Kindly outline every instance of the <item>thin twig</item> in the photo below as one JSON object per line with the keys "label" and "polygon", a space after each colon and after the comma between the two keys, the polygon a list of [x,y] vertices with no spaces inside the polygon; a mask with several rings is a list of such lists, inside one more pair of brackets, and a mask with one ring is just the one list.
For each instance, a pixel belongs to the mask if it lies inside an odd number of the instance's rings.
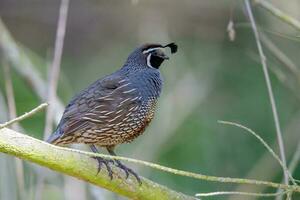
{"label": "thin twig", "polygon": [[[9,119],[13,119],[17,116],[16,112],[16,108],[14,92],[13,86],[11,78],[10,66],[8,64],[4,59],[3,61],[4,75],[6,92],[7,100],[8,107]],[[15,171],[16,169],[17,183],[18,185],[20,198],[22,199],[26,198],[25,195],[24,175],[24,171],[23,164],[22,160],[15,158],[15,167],[16,165]],[[12,124],[12,129],[19,131],[21,129],[17,122],[16,124]]]}
{"label": "thin twig", "polygon": [[268,144],[257,134],[252,130],[249,128],[237,123],[226,121],[219,120],[218,122],[222,124],[235,126],[243,129],[250,133],[258,139],[267,149],[271,154],[278,162],[283,169],[283,170],[287,172],[288,176],[295,186],[296,184],[296,183],[294,179],[278,156]]}
{"label": "thin twig", "polygon": [[7,127],[15,123],[23,120],[31,116],[48,106],[48,104],[47,103],[44,103],[40,104],[40,105],[29,112],[27,112],[24,114],[16,118],[4,123],[5,124],[0,124],[0,129]]}
{"label": "thin twig", "polygon": [[202,193],[198,193],[194,196],[201,197],[217,196],[224,195],[238,195],[247,196],[264,197],[274,197],[276,196],[285,194],[286,192],[269,193],[258,193],[246,192],[230,191],[220,191],[216,192]]}
{"label": "thin twig", "polygon": [[265,0],[253,0],[254,3],[260,6],[268,11],[281,20],[295,28],[299,30],[300,30],[300,22],[296,19],[290,16],[286,13],[285,13],[276,7],[272,5],[272,4]]}
{"label": "thin twig", "polygon": [[56,98],[56,94],[57,86],[60,70],[61,59],[63,50],[65,32],[66,30],[67,17],[69,4],[69,0],[61,0],[61,3],[59,13],[58,23],[57,28],[55,45],[54,52],[54,56],[53,61],[51,67],[49,71],[48,90],[48,95],[47,102],[49,103],[49,107],[47,108],[46,119],[45,127],[44,132],[44,137],[45,139],[49,136],[52,131],[53,120],[54,106],[54,101]]}
{"label": "thin twig", "polygon": [[[278,173],[281,173],[282,169],[283,168],[279,166],[281,165],[277,165],[277,160],[274,159],[271,155],[269,151],[266,151],[255,163],[255,164],[252,169],[248,172],[245,178],[258,178],[266,180],[270,180],[278,178]],[[294,115],[293,115],[292,119],[285,127],[285,129],[286,143],[289,144],[286,149],[286,156],[291,157],[296,148],[297,144],[299,141],[299,135],[298,131],[300,128],[299,119],[300,121],[300,112],[299,112]],[[266,187],[262,186],[258,187],[242,185],[240,185],[236,188],[238,192],[239,191],[243,191],[260,192],[260,193],[266,190]],[[276,139],[272,144],[271,147],[275,152],[279,152],[278,149],[278,143]],[[249,198],[245,197],[244,200],[252,200],[252,198]],[[239,199],[234,197],[231,199]],[[265,170],[267,169],[273,169],[271,170]]]}
{"label": "thin twig", "polygon": [[[256,42],[261,59],[262,66],[266,83],[270,101],[272,109],[273,116],[275,124],[276,131],[278,143],[279,144],[280,156],[285,169],[286,169],[286,162],[284,146],[282,136],[277,110],[274,97],[270,79],[266,62],[266,58],[263,51],[262,46],[260,42],[259,36],[254,18],[249,0],[245,0],[246,9],[249,17],[254,34]],[[285,183],[288,184],[289,183],[287,170],[286,172],[284,169],[283,175],[284,173]]]}

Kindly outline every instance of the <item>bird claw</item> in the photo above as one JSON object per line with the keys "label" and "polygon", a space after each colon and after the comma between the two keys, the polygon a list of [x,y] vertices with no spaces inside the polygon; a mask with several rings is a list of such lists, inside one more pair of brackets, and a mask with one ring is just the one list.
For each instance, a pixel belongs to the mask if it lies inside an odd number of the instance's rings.
{"label": "bird claw", "polygon": [[108,174],[111,180],[113,179],[113,173],[111,167],[108,165],[111,163],[113,163],[113,160],[110,160],[99,157],[91,157],[97,160],[98,164],[97,175],[101,170],[103,164],[104,164],[108,172]]}
{"label": "bird claw", "polygon": [[126,175],[126,180],[129,176],[129,174],[132,174],[136,179],[140,185],[142,184],[141,180],[137,174],[138,173],[136,173],[131,169],[122,164],[120,161],[116,160],[117,166],[118,167],[124,171]]}
{"label": "bird claw", "polygon": [[[105,166],[108,172],[108,174],[111,180],[113,179],[113,172],[110,165],[111,163],[115,163],[114,162],[113,160],[106,159],[99,157],[92,157],[92,158],[97,160],[98,164],[97,174],[101,171],[102,167],[102,165],[106,165]],[[122,164],[120,161],[116,160],[115,161],[117,165],[116,166],[123,170],[125,172],[126,178],[127,179],[131,173],[134,176],[140,185],[142,184],[141,180],[137,174],[131,169]]]}

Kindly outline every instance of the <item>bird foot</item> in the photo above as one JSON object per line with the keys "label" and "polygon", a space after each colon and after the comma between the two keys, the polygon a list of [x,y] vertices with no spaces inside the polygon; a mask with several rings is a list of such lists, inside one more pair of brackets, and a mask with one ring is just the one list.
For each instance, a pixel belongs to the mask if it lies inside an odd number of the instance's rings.
{"label": "bird foot", "polygon": [[129,176],[129,174],[132,174],[136,179],[139,183],[140,185],[142,184],[141,180],[137,174],[138,173],[136,173],[131,169],[122,164],[119,160],[115,160],[116,164],[118,165],[115,165],[124,171],[126,175],[126,180]]}
{"label": "bird foot", "polygon": [[97,174],[101,171],[101,169],[104,164],[108,172],[108,174],[111,180],[113,179],[113,173],[111,167],[110,168],[109,164],[115,162],[112,160],[106,159],[99,157],[92,157],[92,158],[96,159],[98,163],[98,167]]}

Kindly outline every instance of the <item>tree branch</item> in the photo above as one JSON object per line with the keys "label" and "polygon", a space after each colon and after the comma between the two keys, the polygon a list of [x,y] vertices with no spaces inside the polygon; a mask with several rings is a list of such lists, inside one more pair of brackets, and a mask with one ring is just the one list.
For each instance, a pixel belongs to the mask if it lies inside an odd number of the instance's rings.
{"label": "tree branch", "polygon": [[98,154],[55,146],[42,141],[6,128],[0,129],[0,152],[6,153],[35,163],[51,169],[77,178],[107,189],[118,194],[135,199],[163,199],[196,199],[194,198],[172,190],[166,187],[153,182],[142,177],[142,185],[139,185],[134,177],[125,178],[123,171],[116,167],[112,166],[114,177],[111,181],[106,170],[101,170],[97,175],[98,162],[91,157],[95,156],[101,156],[104,158],[112,158],[129,161],[135,163],[141,164],[164,171],[178,175],[185,176],[197,179],[209,181],[228,183],[245,184],[265,186],[276,188],[280,188],[288,192],[293,192],[300,193],[300,186],[294,185],[288,185],[271,182],[257,180],[211,176],[183,171],[166,167],[156,164],[138,160],[122,157]]}
{"label": "tree branch", "polygon": [[81,179],[119,194],[134,199],[146,199],[150,200],[155,199],[174,199],[195,200],[196,198],[174,191],[166,187],[153,182],[142,177],[142,185],[139,185],[134,177],[129,177],[126,181],[125,176],[118,168],[112,166],[114,177],[111,181],[105,168],[100,171],[97,176],[97,161],[90,157],[90,156],[77,153],[64,148],[57,147],[23,134],[19,133],[7,128],[0,129],[0,152],[6,153],[38,164],[68,175]]}

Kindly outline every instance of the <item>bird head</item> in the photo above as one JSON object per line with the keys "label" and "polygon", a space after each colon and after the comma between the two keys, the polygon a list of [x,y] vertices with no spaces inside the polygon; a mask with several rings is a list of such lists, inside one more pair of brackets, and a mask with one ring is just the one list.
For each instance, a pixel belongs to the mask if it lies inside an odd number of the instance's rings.
{"label": "bird head", "polygon": [[152,68],[159,69],[160,66],[163,62],[164,61],[169,59],[165,52],[165,48],[170,48],[172,54],[176,53],[177,51],[177,46],[175,43],[171,43],[166,45],[156,44],[145,44],[138,48],[133,52],[130,54],[127,60],[130,64],[137,64],[140,66],[144,66]]}

